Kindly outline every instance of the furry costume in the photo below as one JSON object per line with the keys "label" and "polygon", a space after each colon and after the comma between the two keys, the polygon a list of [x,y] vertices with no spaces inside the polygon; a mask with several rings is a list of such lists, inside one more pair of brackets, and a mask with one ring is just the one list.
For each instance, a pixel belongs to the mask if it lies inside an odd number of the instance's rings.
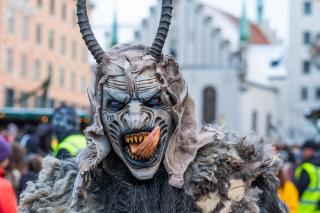
{"label": "furry costume", "polygon": [[[196,157],[189,167],[185,174],[185,182],[182,189],[170,186],[168,182],[168,174],[162,166],[153,180],[144,182],[138,181],[131,175],[123,164],[119,164],[119,159],[113,152],[98,165],[94,173],[90,175],[90,181],[86,187],[82,198],[74,202],[72,197],[73,185],[78,172],[76,162],[72,161],[66,162],[50,157],[45,159],[44,168],[40,175],[38,183],[30,184],[22,196],[20,210],[22,212],[251,212],[287,212],[286,208],[278,198],[276,192],[278,182],[274,174],[281,166],[281,162],[277,157],[266,154],[268,146],[263,140],[253,136],[249,138],[238,138],[230,132],[224,133],[206,126],[201,132],[201,140],[210,140],[209,144],[200,149]],[[220,138],[215,137],[220,133]]]}
{"label": "furry costume", "polygon": [[282,162],[275,156],[271,156],[263,139],[252,136],[245,138],[239,138],[232,133],[210,127],[203,127],[200,133],[196,131],[193,102],[188,93],[186,84],[179,70],[179,66],[171,56],[162,56],[161,52],[170,23],[172,8],[172,0],[163,0],[163,7],[159,29],[154,43],[151,48],[140,45],[118,45],[104,53],[94,38],[89,25],[84,0],[78,0],[79,25],[85,41],[98,63],[95,83],[89,94],[94,114],[94,122],[86,131],[88,147],[78,155],[76,160],[64,162],[50,157],[44,160],[44,168],[37,183],[30,184],[21,197],[20,212],[168,212],[287,212],[286,208],[276,195],[277,181],[275,175]]}

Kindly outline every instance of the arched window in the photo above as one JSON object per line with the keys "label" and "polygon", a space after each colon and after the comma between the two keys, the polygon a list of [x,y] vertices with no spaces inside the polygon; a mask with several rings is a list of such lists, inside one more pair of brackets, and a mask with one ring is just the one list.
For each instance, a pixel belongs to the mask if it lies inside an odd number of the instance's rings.
{"label": "arched window", "polygon": [[204,90],[203,95],[203,121],[208,124],[214,122],[216,119],[216,92],[214,88],[210,87],[206,87]]}

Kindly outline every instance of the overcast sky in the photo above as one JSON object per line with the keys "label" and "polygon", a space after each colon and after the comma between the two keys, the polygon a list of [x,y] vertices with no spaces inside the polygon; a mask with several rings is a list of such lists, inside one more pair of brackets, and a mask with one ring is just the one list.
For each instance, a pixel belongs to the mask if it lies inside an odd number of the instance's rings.
{"label": "overcast sky", "polygon": [[[107,42],[104,38],[104,32],[110,29],[111,22],[112,20],[113,8],[117,8],[117,13],[119,25],[121,26],[119,30],[119,38],[120,42],[125,42],[132,41],[133,36],[134,26],[137,26],[143,18],[148,16],[150,7],[156,3],[156,0],[93,0],[95,7],[92,16],[92,24],[98,39],[102,45],[106,46]],[[265,10],[265,18],[269,20],[272,29],[276,30],[278,37],[287,43],[288,33],[288,0],[264,0]],[[256,18],[256,0],[201,0],[216,7],[226,11],[234,15],[239,16],[241,12],[242,1],[246,1],[248,17],[254,21]]]}

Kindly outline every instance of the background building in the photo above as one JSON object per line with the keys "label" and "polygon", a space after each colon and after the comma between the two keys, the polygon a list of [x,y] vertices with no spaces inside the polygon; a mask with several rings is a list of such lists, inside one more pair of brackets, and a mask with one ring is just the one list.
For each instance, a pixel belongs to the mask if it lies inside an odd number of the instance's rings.
{"label": "background building", "polygon": [[82,41],[77,24],[77,19],[75,14],[76,4],[76,0],[1,0],[0,11],[0,106],[17,107],[53,107],[58,106],[63,102],[74,106],[78,108],[87,108],[89,104],[86,93],[87,88],[91,80],[91,73],[88,58],[88,52]]}
{"label": "background building", "polygon": [[[320,1],[316,0],[295,0],[290,2],[290,40],[289,44],[287,66],[290,73],[289,75],[285,101],[287,107],[285,125],[287,133],[293,142],[298,142],[308,138],[317,137],[316,130],[305,117],[305,114],[311,109],[320,107],[320,68],[312,61],[311,48],[315,45],[317,37],[320,33],[320,27],[319,23],[320,17]],[[317,54],[319,59],[320,53],[320,45],[318,40]]]}
{"label": "background building", "polygon": [[[236,17],[213,7],[199,0],[176,0],[172,25],[164,52],[174,56],[181,66],[184,76],[188,82],[190,92],[196,103],[196,109],[198,124],[216,122],[235,130],[242,134],[246,134],[252,131],[256,131],[260,134],[274,135],[278,138],[282,137],[279,132],[281,121],[280,117],[281,109],[278,105],[280,100],[281,94],[277,86],[279,79],[283,79],[285,69],[280,69],[278,60],[284,48],[278,43],[274,33],[263,19],[263,2],[260,0],[257,9],[257,22],[250,22],[246,17],[246,4],[243,5],[241,17]],[[155,35],[160,14],[160,2],[154,7],[150,9],[150,16],[142,21],[135,34],[136,40],[146,45],[150,45]],[[276,66],[271,65],[273,61],[277,61]],[[278,81],[271,80],[271,76]]]}

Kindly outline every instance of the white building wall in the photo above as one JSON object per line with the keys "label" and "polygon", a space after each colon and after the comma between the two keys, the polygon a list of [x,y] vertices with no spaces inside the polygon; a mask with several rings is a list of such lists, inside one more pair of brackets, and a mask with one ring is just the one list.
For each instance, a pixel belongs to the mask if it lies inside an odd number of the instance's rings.
{"label": "white building wall", "polygon": [[[259,85],[253,85],[247,84],[247,90],[241,94],[242,104],[242,109],[240,114],[241,116],[241,123],[240,132],[244,134],[250,134],[253,130],[253,112],[257,112],[257,120],[256,127],[257,127],[256,131],[259,135],[263,135],[267,133],[267,127],[268,129],[267,120],[267,116],[270,115],[271,117],[271,124],[277,128],[279,121],[279,113],[278,109],[279,107],[278,103],[279,99],[279,96],[276,90]],[[279,137],[277,132],[273,131],[273,136]]]}
{"label": "white building wall", "polygon": [[[263,134],[265,133],[265,118],[268,113],[271,114],[273,119],[277,118],[275,114],[277,108],[276,101],[277,95],[271,90],[267,90],[252,88],[245,93],[240,89],[242,83],[239,78],[239,72],[238,67],[232,66],[231,55],[239,49],[239,38],[238,27],[226,15],[212,9],[199,4],[198,0],[179,0],[174,15],[173,22],[165,48],[163,53],[169,53],[169,47],[173,48],[177,50],[177,60],[181,67],[184,76],[189,86],[189,91],[195,102],[197,121],[200,126],[203,121],[203,109],[204,89],[209,86],[215,89],[217,97],[216,116],[218,123],[236,131],[243,135],[251,130],[251,113],[253,109],[257,109],[260,118],[258,124],[258,131]],[[148,29],[146,32],[142,28],[140,34],[145,34],[139,42],[149,46],[154,37],[156,28],[153,30]],[[262,67],[249,67],[248,73],[255,72]],[[156,19],[152,18],[153,22],[153,26],[157,27],[159,16]],[[263,55],[257,56],[250,58],[253,62],[257,62],[256,58],[263,57]]]}
{"label": "white building wall", "polygon": [[216,93],[216,103],[217,101],[216,109],[216,113],[217,123],[225,125],[231,129],[236,130],[240,130],[240,126],[241,126],[239,118],[240,110],[239,106],[241,102],[239,92],[240,84],[238,80],[237,73],[234,69],[183,69],[183,75],[187,82],[190,95],[191,95],[195,102],[197,123],[200,125],[203,124],[203,93],[205,88],[209,86],[215,89]]}
{"label": "white building wall", "polygon": [[[315,128],[305,119],[304,114],[308,108],[320,107],[320,100],[316,100],[315,95],[316,88],[320,86],[320,70],[317,70],[313,65],[311,68],[310,74],[303,74],[303,60],[310,60],[309,45],[304,44],[303,37],[304,32],[310,32],[312,36],[313,36],[320,32],[320,1],[312,0],[307,1],[305,0],[295,0],[290,2],[290,38],[288,56],[288,64],[287,64],[289,75],[289,79],[287,95],[289,98],[288,112],[285,120],[286,130],[290,138],[296,143],[302,143],[305,139],[313,137],[316,135]],[[304,2],[311,2],[312,8],[312,14],[308,15],[304,14]],[[305,102],[301,97],[301,91],[303,87],[308,88],[308,98]]]}
{"label": "white building wall", "polygon": [[[237,51],[238,37],[238,29],[228,18],[218,12],[206,7],[197,0],[180,0],[175,2],[176,6],[174,10],[174,14],[168,38],[164,48],[164,53],[170,54],[170,47],[175,47],[177,54],[176,58],[180,65],[185,66],[201,66],[211,64],[222,66],[222,65],[226,66],[230,65],[226,61],[233,52]],[[155,36],[159,20],[161,8],[160,0],[155,7],[152,9],[148,18],[146,18],[142,25],[138,30],[140,37],[134,40],[145,45],[150,46]],[[230,45],[228,46],[226,51],[221,54],[221,43],[224,41],[228,41]],[[204,21],[210,17],[211,17],[209,22]],[[212,43],[213,48],[209,50],[209,48]],[[215,29],[216,33],[212,33]]]}

